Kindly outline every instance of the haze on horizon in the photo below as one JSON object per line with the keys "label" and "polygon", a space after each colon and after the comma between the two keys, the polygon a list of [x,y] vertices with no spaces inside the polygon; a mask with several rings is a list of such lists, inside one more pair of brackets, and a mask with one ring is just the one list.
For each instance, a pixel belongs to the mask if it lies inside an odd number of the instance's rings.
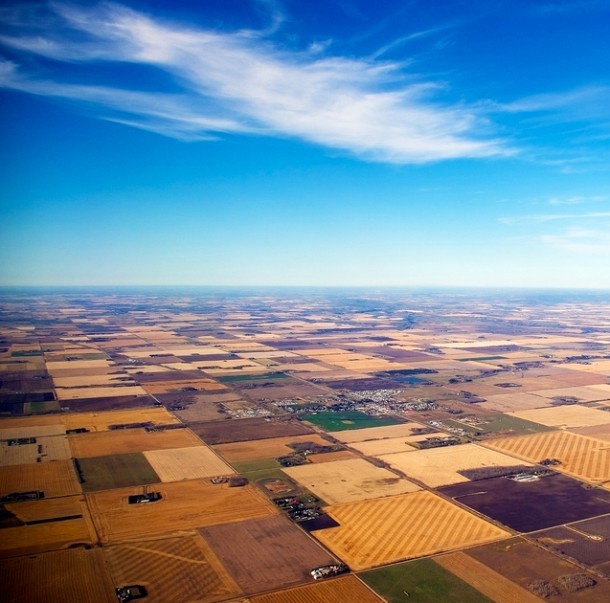
{"label": "haze on horizon", "polygon": [[562,0],[454,2],[329,0],[323,9],[287,0],[254,0],[195,2],[33,2],[20,0],[0,8],[0,189],[3,219],[0,228],[0,285],[439,286],[610,288],[610,52],[610,5],[604,1]]}

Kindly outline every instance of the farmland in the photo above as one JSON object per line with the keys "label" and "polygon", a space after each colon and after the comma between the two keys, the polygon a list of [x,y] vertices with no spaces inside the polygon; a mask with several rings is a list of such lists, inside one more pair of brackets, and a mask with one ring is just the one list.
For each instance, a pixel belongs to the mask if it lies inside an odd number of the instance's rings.
{"label": "farmland", "polygon": [[[599,301],[547,302],[401,292],[346,296],[299,292],[214,295],[168,291],[157,294],[101,291],[16,297],[0,292],[0,507],[0,570],[5,575],[2,601],[116,602],[115,586],[142,585],[151,603],[291,603],[439,601],[512,603],[539,600],[596,603],[610,600],[610,412],[608,377],[610,306]],[[336,563],[339,575],[316,581],[310,571]]]}
{"label": "farmland", "polygon": [[[438,552],[498,539],[508,536],[507,532],[473,515],[429,492],[417,492],[408,494],[330,507],[327,512],[339,523],[340,527],[314,532],[315,536],[334,553],[355,569],[363,569],[397,561],[432,554]],[[435,527],[434,531],[429,531],[432,523]]]}
{"label": "farmland", "polygon": [[276,516],[258,520],[212,526],[200,530],[205,539],[245,593],[252,594],[285,587],[307,581],[311,568],[331,563],[336,560],[307,536],[285,517]]}

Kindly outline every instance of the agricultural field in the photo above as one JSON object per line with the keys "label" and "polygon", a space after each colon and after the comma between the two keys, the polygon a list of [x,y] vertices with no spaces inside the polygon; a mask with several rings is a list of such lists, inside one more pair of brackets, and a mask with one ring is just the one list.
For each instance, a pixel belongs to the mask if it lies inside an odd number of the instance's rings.
{"label": "agricultural field", "polygon": [[67,430],[82,429],[86,429],[90,431],[108,431],[111,426],[126,425],[140,423],[150,423],[154,425],[161,425],[178,423],[179,421],[175,416],[163,408],[158,407],[141,408],[121,410],[91,412],[67,413],[62,415],[61,419]]}
{"label": "agricultural field", "polygon": [[560,555],[566,555],[580,563],[592,568],[606,575],[610,580],[610,549],[607,544],[610,537],[610,514],[591,519],[542,531],[533,535],[537,542]]}
{"label": "agricultural field", "polygon": [[75,459],[74,464],[79,476],[83,492],[91,492],[129,486],[157,483],[160,479],[142,453],[127,453],[125,454]]}
{"label": "agricultural field", "polygon": [[213,447],[219,454],[229,462],[237,462],[252,461],[260,459],[275,458],[294,453],[294,449],[289,446],[294,443],[312,442],[321,446],[329,445],[329,442],[317,434],[313,433],[312,434],[248,441],[246,441],[217,445]]}
{"label": "agricultural field", "polygon": [[104,547],[103,554],[115,585],[139,584],[145,587],[148,593],[146,601],[152,603],[163,603],[185,601],[193,603],[211,603],[234,597],[242,592],[207,544],[196,533],[177,537],[138,541]]}
{"label": "agricultural field", "polygon": [[555,469],[595,483],[602,483],[610,480],[610,451],[606,442],[564,431],[552,431],[533,435],[487,440],[484,445],[514,456],[535,463],[545,459],[557,459],[560,464],[554,465]]}
{"label": "agricultural field", "polygon": [[523,463],[505,454],[484,448],[476,444],[471,443],[461,445],[447,446],[401,453],[384,455],[379,457],[393,468],[433,488],[445,485],[469,481],[468,477],[459,472],[465,470],[492,467],[510,467]]}
{"label": "agricultural field", "polygon": [[[488,567],[494,570],[531,593],[551,600],[589,603],[607,601],[610,597],[610,583],[588,573],[575,564],[521,538],[513,538],[492,544],[467,550],[466,554]],[[593,581],[592,586],[575,591],[569,588],[566,577],[583,576]]]}
{"label": "agricultural field", "polygon": [[361,442],[373,440],[379,440],[393,438],[406,438],[413,435],[414,430],[421,429],[422,425],[412,422],[403,423],[385,426],[364,428],[360,429],[340,431],[332,434],[334,438],[344,443],[350,444],[354,442]]}
{"label": "agricultural field", "polygon": [[125,540],[140,539],[158,535],[173,535],[184,530],[190,530],[207,526],[249,519],[257,519],[279,514],[277,508],[252,486],[236,487],[232,488],[225,484],[212,484],[206,480],[190,480],[186,481],[157,484],[150,487],[149,491],[159,492],[162,497],[159,501],[147,504],[128,504],[128,496],[142,493],[142,488],[123,488],[88,494],[87,499],[96,530],[102,542],[120,542]]}
{"label": "agricultural field", "polygon": [[159,450],[150,450],[142,453],[162,482],[176,481],[202,478],[236,473],[233,469],[228,465],[212,450],[205,446]]}
{"label": "agricultural field", "polygon": [[439,491],[443,494],[519,532],[529,532],[553,526],[610,513],[610,492],[594,488],[585,487],[581,482],[560,474],[552,474],[533,481],[518,481],[501,477],[443,487]]}
{"label": "agricultural field", "polygon": [[361,603],[384,603],[382,599],[375,594],[354,576],[345,576],[325,582],[317,583],[269,594],[252,597],[248,601],[252,603],[322,603],[350,601]]}
{"label": "agricultural field", "polygon": [[202,442],[188,429],[171,429],[155,431],[147,431],[143,428],[134,428],[99,432],[81,433],[69,436],[69,444],[73,457],[82,458],[139,452],[150,450],[157,450],[201,446]]}
{"label": "agricultural field", "polygon": [[253,594],[282,588],[310,581],[311,577],[309,572],[313,568],[335,562],[334,558],[284,516],[272,516],[264,519],[212,526],[200,530],[201,534],[245,594]]}
{"label": "agricultural field", "polygon": [[377,467],[363,459],[356,458],[325,463],[308,464],[292,467],[283,468],[284,472],[291,478],[328,503],[334,505],[413,492],[420,489],[416,484],[401,478],[387,469]]}
{"label": "agricultural field", "polygon": [[63,435],[57,436],[36,436],[34,442],[26,444],[14,445],[10,445],[8,440],[0,441],[0,466],[11,465],[18,465],[31,463],[57,461],[70,459],[71,455],[67,437]]}
{"label": "agricultural field", "polygon": [[540,599],[527,590],[506,578],[497,572],[461,551],[442,555],[435,558],[436,563],[456,576],[496,603],[538,603]]}
{"label": "agricultural field", "polygon": [[211,445],[269,438],[277,438],[287,436],[296,436],[314,432],[300,423],[256,418],[253,419],[240,419],[221,422],[217,421],[204,423],[193,423],[189,425],[190,429],[207,444]]}
{"label": "agricultural field", "polygon": [[112,583],[105,566],[100,548],[87,549],[79,547],[70,549],[0,560],[0,573],[3,577],[2,584],[2,603],[40,603],[41,601],[69,603],[116,603],[116,597]]}
{"label": "agricultural field", "polygon": [[333,412],[327,411],[313,413],[306,413],[302,415],[303,420],[307,421],[322,428],[326,431],[331,432],[364,428],[379,427],[398,424],[402,422],[401,420],[387,416],[371,416],[358,411]]}
{"label": "agricultural field", "polygon": [[515,412],[510,413],[516,417],[553,427],[567,428],[596,426],[610,424],[610,413],[600,410],[577,405],[566,405],[558,407]]}
{"label": "agricultural field", "polygon": [[75,495],[83,492],[71,461],[64,461],[54,461],[46,463],[35,463],[22,465],[0,466],[0,496],[6,496],[16,492],[43,491],[46,498]]}
{"label": "agricultural field", "polygon": [[389,603],[402,603],[407,599],[423,603],[436,603],[440,601],[450,603],[489,603],[494,600],[500,603],[512,603],[519,601],[525,603],[533,603],[539,600],[533,597],[531,602],[526,599],[516,599],[501,601],[497,599],[490,599],[462,580],[451,573],[449,568],[445,568],[431,559],[424,559],[390,566],[360,573],[359,577]]}
{"label": "agricultural field", "polygon": [[329,507],[326,512],[341,525],[337,527],[313,532],[314,536],[354,570],[369,568],[499,539],[509,536],[508,532],[427,491],[413,493]]}

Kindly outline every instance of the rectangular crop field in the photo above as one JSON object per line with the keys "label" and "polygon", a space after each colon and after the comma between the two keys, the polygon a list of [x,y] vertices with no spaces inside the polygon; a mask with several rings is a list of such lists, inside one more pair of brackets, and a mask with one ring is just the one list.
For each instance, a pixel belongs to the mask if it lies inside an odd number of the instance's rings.
{"label": "rectangular crop field", "polygon": [[517,457],[536,463],[544,459],[552,458],[560,460],[561,464],[553,468],[595,482],[606,482],[610,480],[610,451],[606,442],[564,431],[552,431],[533,435],[487,440],[485,445]]}
{"label": "rectangular crop field", "polygon": [[426,491],[330,507],[326,510],[341,526],[312,532],[319,540],[353,569],[363,569],[458,548],[508,537],[509,533],[445,500]]}
{"label": "rectangular crop field", "polygon": [[150,450],[159,450],[200,446],[202,442],[188,429],[172,429],[149,432],[142,428],[117,430],[102,432],[95,432],[70,435],[69,440],[73,456],[80,458],[139,452]]}
{"label": "rectangular crop field", "polygon": [[70,459],[71,455],[67,437],[64,434],[59,436],[37,436],[34,443],[9,446],[9,442],[5,441],[0,442],[0,465],[18,465],[32,463],[45,462]]}
{"label": "rectangular crop field", "polygon": [[[359,577],[374,590],[384,597],[388,603],[403,603],[407,598],[422,603],[489,603],[492,601],[464,581],[445,569],[434,561],[428,558],[372,570],[361,573]],[[519,600],[515,599],[509,602],[501,603],[514,603]]]}
{"label": "rectangular crop field", "polygon": [[210,445],[261,439],[300,435],[314,432],[311,429],[300,423],[275,420],[267,420],[259,418],[251,419],[237,419],[189,424],[190,429]]}
{"label": "rectangular crop field", "polygon": [[401,453],[384,455],[382,459],[394,468],[417,480],[432,488],[444,485],[470,481],[467,477],[461,475],[458,471],[486,467],[509,467],[525,463],[505,454],[484,448],[476,444],[469,443],[461,445],[434,448]]}
{"label": "rectangular crop field", "polygon": [[274,516],[257,520],[212,526],[200,530],[205,539],[244,592],[250,594],[283,588],[292,585],[310,581],[311,577],[309,573],[312,568],[335,562],[334,558],[284,516]]}
{"label": "rectangular crop field", "polygon": [[202,538],[194,534],[178,537],[140,541],[104,547],[104,556],[114,583],[122,585],[135,584],[142,584],[149,593],[146,599],[147,603],[163,603],[185,601],[201,603],[209,603],[235,597],[241,593],[240,589]]}
{"label": "rectangular crop field", "polygon": [[327,603],[334,602],[383,603],[382,599],[375,594],[354,576],[346,576],[325,582],[321,582],[265,595],[256,596],[249,599],[250,603]]}
{"label": "rectangular crop field", "polygon": [[0,467],[0,496],[5,496],[12,493],[32,491],[43,491],[46,498],[53,497],[80,494],[82,490],[71,460],[65,461],[54,461],[46,463],[37,463],[15,466]]}
{"label": "rectangular crop field", "polygon": [[289,444],[294,443],[311,442],[321,445],[329,445],[328,441],[324,440],[320,435],[313,433],[311,434],[285,437],[223,444],[216,445],[214,449],[229,462],[236,462],[253,461],[258,459],[275,458],[288,455],[294,452],[294,449],[290,448]]}
{"label": "rectangular crop field", "polygon": [[126,454],[83,458],[75,460],[75,464],[81,471],[83,492],[89,492],[138,485],[157,483],[160,479],[142,453],[128,453]]}
{"label": "rectangular crop field", "polygon": [[207,481],[197,480],[164,483],[153,486],[148,490],[161,492],[162,499],[154,503],[128,505],[128,496],[142,493],[142,488],[130,488],[101,492],[87,495],[92,517],[99,535],[103,542],[118,542],[128,539],[140,539],[156,535],[172,535],[178,532],[218,524],[279,514],[278,509],[270,502],[252,485],[231,488],[224,484],[212,484]]}
{"label": "rectangular crop field", "polygon": [[347,443],[375,440],[390,438],[399,438],[412,436],[414,430],[421,429],[422,425],[411,422],[406,422],[400,424],[343,431],[339,432],[333,433],[333,437],[342,442]]}
{"label": "rectangular crop field", "polygon": [[2,603],[38,603],[42,602],[81,603],[116,603],[117,600],[112,582],[103,561],[101,549],[74,548],[65,550],[0,560],[0,572],[3,576],[2,587]]}
{"label": "rectangular crop field", "polygon": [[176,417],[164,408],[158,407],[146,408],[93,412],[88,412],[70,413],[62,415],[61,419],[67,429],[87,428],[91,431],[107,431],[111,425],[119,425],[149,422],[156,425],[163,424],[171,424],[180,422]]}
{"label": "rectangular crop field", "polygon": [[282,469],[286,474],[329,504],[338,504],[413,492],[421,488],[408,480],[400,478],[389,470],[378,467],[361,458],[323,463],[307,464]]}
{"label": "rectangular crop field", "polygon": [[306,413],[301,415],[302,419],[320,427],[325,430],[331,432],[364,428],[379,427],[400,424],[402,420],[387,416],[371,416],[359,411],[348,411],[340,412],[323,411],[315,413]]}
{"label": "rectangular crop field", "polygon": [[577,405],[563,405],[563,406],[532,410],[519,411],[511,414],[516,417],[554,427],[584,427],[610,424],[610,413],[595,409]]}
{"label": "rectangular crop field", "polygon": [[143,453],[155,472],[163,482],[202,478],[236,473],[233,469],[228,465],[212,450],[206,446],[199,446],[162,450],[151,450]]}

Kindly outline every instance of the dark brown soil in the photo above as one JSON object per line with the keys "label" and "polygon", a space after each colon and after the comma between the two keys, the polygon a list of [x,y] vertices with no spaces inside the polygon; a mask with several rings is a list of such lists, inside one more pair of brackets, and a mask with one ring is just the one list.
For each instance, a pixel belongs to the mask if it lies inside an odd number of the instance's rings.
{"label": "dark brown soil", "polygon": [[578,481],[563,475],[555,474],[530,482],[518,482],[508,478],[495,478],[458,484],[441,488],[440,492],[518,531],[529,532],[600,515],[610,513],[610,492],[588,487]]}

